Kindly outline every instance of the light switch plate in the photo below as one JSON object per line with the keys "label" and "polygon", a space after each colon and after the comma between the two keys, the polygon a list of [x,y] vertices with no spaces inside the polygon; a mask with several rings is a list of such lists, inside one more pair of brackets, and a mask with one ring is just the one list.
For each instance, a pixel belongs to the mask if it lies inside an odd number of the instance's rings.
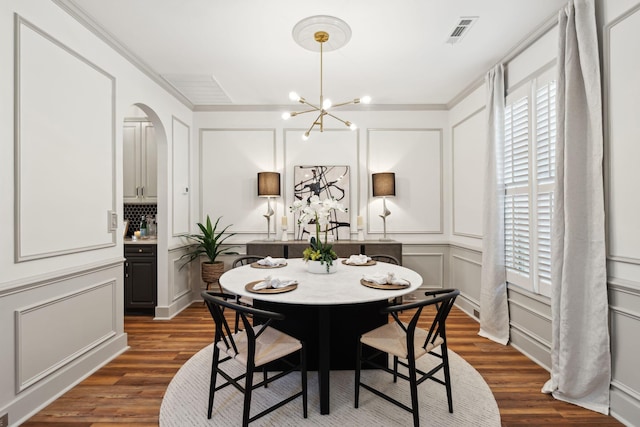
{"label": "light switch plate", "polygon": [[109,210],[108,213],[108,231],[111,232],[116,231],[118,228],[118,217],[117,212],[116,212]]}

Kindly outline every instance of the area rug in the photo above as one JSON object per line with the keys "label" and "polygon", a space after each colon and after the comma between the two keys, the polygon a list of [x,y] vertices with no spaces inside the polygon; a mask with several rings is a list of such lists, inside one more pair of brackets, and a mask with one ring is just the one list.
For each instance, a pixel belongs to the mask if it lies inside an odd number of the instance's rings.
{"label": "area rug", "polygon": [[[319,408],[317,373],[310,371],[308,378],[308,419],[303,419],[301,397],[254,422],[251,426],[341,426],[405,426],[413,424],[411,414],[361,388],[359,409],[354,409],[354,371],[333,371],[330,375],[331,411],[330,415],[320,415]],[[177,373],[167,388],[160,410],[159,427],[177,427],[224,426],[241,425],[243,399],[239,391],[229,386],[216,393],[212,417],[209,421],[206,415],[212,352],[213,346],[209,345],[190,358]],[[448,412],[445,387],[431,381],[425,381],[419,386],[420,414],[421,426],[500,426],[500,417],[497,404],[490,389],[479,373],[458,355],[449,349],[449,356],[452,376],[453,414]],[[270,384],[267,389],[261,388],[254,391],[252,402],[252,414],[260,412],[280,397],[300,389],[300,375],[293,373]],[[408,384],[404,380],[393,384],[391,375],[377,370],[363,370],[362,377],[364,382],[373,384],[392,397],[410,404]],[[425,356],[418,360],[418,367],[425,371],[438,362],[433,357]]]}

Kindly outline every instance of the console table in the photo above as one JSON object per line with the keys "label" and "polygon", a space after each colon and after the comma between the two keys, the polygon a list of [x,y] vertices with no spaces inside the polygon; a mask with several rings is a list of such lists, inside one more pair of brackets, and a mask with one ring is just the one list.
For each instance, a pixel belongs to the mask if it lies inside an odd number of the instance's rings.
{"label": "console table", "polygon": [[[370,255],[381,254],[390,255],[398,259],[402,266],[402,243],[394,241],[367,241],[341,240],[333,242],[333,248],[337,255],[342,258],[347,258],[351,255],[358,254],[363,254]],[[301,258],[303,252],[310,244],[306,241],[297,240],[282,242],[284,241],[263,241],[257,240],[246,243],[246,255],[269,256],[276,258]]]}

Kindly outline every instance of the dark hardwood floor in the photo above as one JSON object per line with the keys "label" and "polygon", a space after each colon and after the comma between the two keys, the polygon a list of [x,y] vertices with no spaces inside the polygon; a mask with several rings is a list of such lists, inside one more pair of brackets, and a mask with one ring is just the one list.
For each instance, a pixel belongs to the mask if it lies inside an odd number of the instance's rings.
{"label": "dark hardwood floor", "polygon": [[[23,427],[112,427],[129,425],[144,426],[157,426],[160,406],[165,389],[180,366],[194,354],[213,340],[213,323],[203,303],[195,303],[170,321],[153,321],[151,317],[125,316],[125,323],[130,349],[99,370],[28,420]],[[449,347],[470,363],[481,373],[493,392],[499,407],[503,426],[622,426],[615,419],[557,400],[539,391],[549,376],[547,372],[511,347],[499,345],[478,336],[478,324],[455,307],[447,321]]]}

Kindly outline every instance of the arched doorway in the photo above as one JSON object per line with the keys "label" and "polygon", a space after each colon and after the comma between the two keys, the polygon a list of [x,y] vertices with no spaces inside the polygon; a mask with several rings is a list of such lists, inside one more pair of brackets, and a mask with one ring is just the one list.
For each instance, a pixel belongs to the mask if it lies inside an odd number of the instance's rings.
{"label": "arched doorway", "polygon": [[129,221],[128,236],[133,236],[139,230],[143,218],[147,224],[147,236],[137,236],[136,242],[125,238],[125,256],[127,260],[125,267],[125,314],[143,314],[156,316],[157,306],[166,305],[168,287],[166,273],[167,257],[167,230],[166,223],[167,213],[166,162],[167,140],[165,129],[157,113],[145,104],[138,103],[129,107],[125,115],[123,126],[123,218]]}

